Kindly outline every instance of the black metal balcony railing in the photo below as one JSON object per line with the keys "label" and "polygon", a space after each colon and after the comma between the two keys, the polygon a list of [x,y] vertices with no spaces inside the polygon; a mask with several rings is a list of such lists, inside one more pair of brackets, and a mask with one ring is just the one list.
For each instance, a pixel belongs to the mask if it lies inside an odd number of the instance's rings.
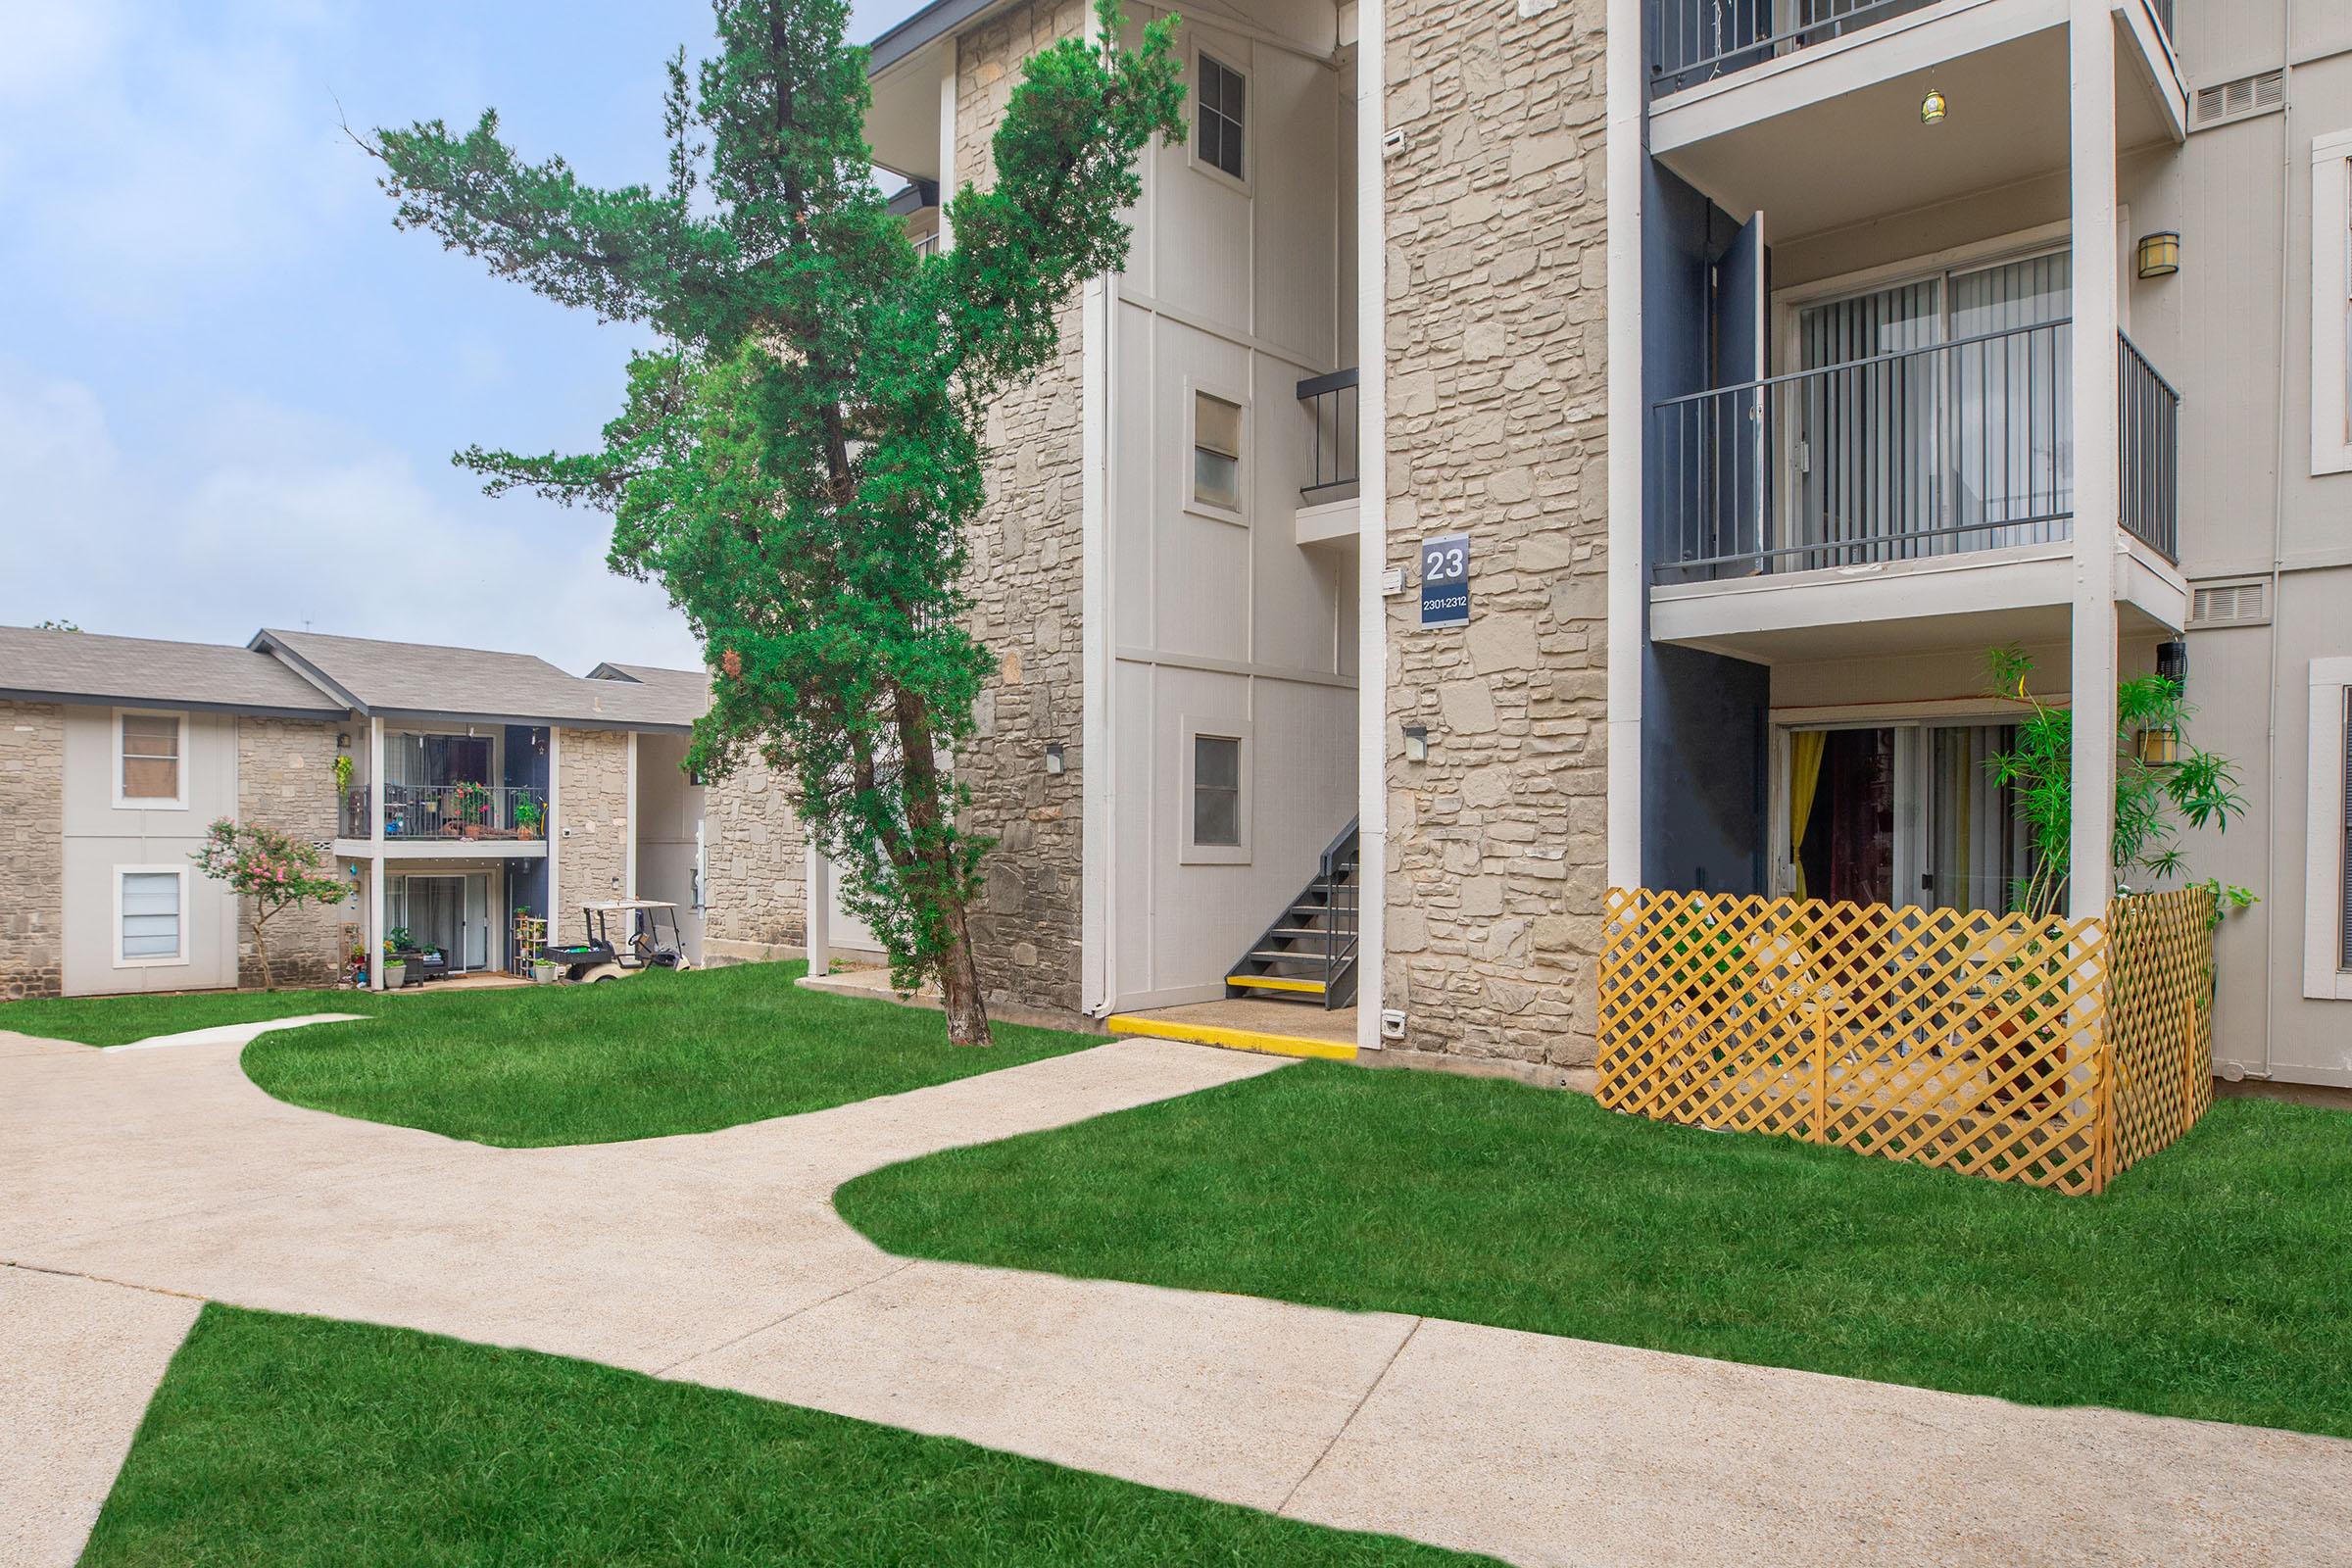
{"label": "black metal balcony railing", "polygon": [[[1649,16],[1652,96],[1680,90],[1845,34],[1890,18],[1924,9],[1938,0],[1653,0]],[[2146,0],[2148,10],[2169,41],[2173,34],[2174,0]]]}
{"label": "black metal balcony railing", "polygon": [[[1652,409],[1656,577],[1691,581],[1913,560],[2068,539],[2073,515],[2071,322],[2060,320],[1891,353],[1670,400]],[[2126,342],[2119,409],[2123,525],[2170,558],[2177,548],[2179,396]]]}
{"label": "black metal balcony railing", "polygon": [[1359,370],[1351,368],[1298,382],[1296,395],[1309,416],[1311,482],[1301,486],[1301,497],[1311,502],[1333,490],[1360,482]]}
{"label": "black metal balcony railing", "polygon": [[1850,32],[1874,23],[1924,8],[1936,0],[1652,0],[1650,36],[1652,95],[1676,91]]}
{"label": "black metal balcony railing", "polygon": [[2119,334],[2120,376],[2121,519],[2125,528],[2173,562],[2178,563],[2179,514],[2178,461],[2180,396],[2129,338]]}
{"label": "black metal balcony railing", "polygon": [[[475,784],[415,785],[384,785],[385,832],[387,839],[531,839],[543,836],[546,811],[544,791],[535,788],[489,786]],[[342,834],[353,839],[371,836],[369,787],[359,784],[346,791],[342,813]]]}

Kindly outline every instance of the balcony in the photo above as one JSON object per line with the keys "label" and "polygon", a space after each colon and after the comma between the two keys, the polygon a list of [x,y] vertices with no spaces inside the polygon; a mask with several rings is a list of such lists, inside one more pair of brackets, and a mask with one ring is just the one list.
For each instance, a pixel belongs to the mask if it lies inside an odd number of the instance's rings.
{"label": "balcony", "polygon": [[[460,783],[441,785],[384,785],[385,840],[407,847],[428,843],[438,848],[474,841],[515,842],[540,840],[547,815],[543,789]],[[341,837],[349,842],[371,839],[369,786],[358,785],[347,791],[342,802]]]}
{"label": "balcony", "polygon": [[[1653,636],[1764,662],[2001,638],[2063,637],[2072,595],[2072,321],[2055,320],[1799,371],[1662,402],[1651,411]],[[2131,542],[2122,598],[2154,628],[2178,629],[2184,607],[2176,571],[2180,395],[2129,340],[2118,337],[2121,519]]]}
{"label": "balcony", "polygon": [[1359,370],[1349,368],[1298,382],[1296,396],[1307,419],[1307,458],[1296,520],[1296,539],[1301,546],[1356,538],[1359,528],[1357,498],[1360,478]]}
{"label": "balcony", "polygon": [[[2070,159],[2069,0],[1651,0],[1647,60],[1652,97],[1649,147],[1659,161],[1738,219],[1766,213],[1775,244],[2065,172]],[[2111,0],[2118,62],[2113,91],[2119,148],[2132,149],[2184,138],[2187,103],[2169,42],[2169,0]],[[1922,101],[1931,84],[1949,108],[1937,122],[1922,122]]]}

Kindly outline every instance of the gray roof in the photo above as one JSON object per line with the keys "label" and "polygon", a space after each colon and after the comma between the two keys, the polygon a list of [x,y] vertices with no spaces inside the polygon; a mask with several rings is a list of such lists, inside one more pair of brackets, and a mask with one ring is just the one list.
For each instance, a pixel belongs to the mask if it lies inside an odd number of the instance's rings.
{"label": "gray roof", "polygon": [[345,706],[269,655],[236,647],[0,626],[0,698],[162,706],[306,716],[343,713]]}
{"label": "gray roof", "polygon": [[935,0],[929,5],[876,36],[869,45],[868,75],[882,72],[922,48],[935,39],[948,35],[1001,2],[997,0]]}
{"label": "gray roof", "polygon": [[686,729],[702,711],[702,701],[682,702],[675,683],[599,680],[574,675],[533,656],[265,628],[252,640],[252,648],[273,653],[352,708],[379,717],[463,718],[500,722],[558,723],[576,727],[654,730]]}
{"label": "gray roof", "polygon": [[710,673],[702,669],[680,669],[610,662],[603,662],[590,672],[590,679],[633,682],[655,689],[688,714],[687,722],[701,715],[710,705]]}

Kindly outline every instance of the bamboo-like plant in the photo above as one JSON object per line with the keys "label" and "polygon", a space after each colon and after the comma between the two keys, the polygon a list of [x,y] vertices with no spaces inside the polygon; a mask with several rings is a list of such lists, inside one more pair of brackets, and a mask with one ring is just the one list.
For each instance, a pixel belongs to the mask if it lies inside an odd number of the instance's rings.
{"label": "bamboo-like plant", "polygon": [[[2179,841],[2180,827],[2223,829],[2246,808],[2231,760],[2190,745],[2184,726],[2195,710],[2186,703],[2180,683],[2158,673],[2126,678],[2118,683],[2116,794],[2111,861],[2120,892],[2180,874],[2185,862]],[[2032,690],[2034,661],[2021,647],[1990,649],[1985,662],[1991,693],[2024,709],[2013,746],[1986,759],[1994,782],[2011,789],[2017,813],[2033,837],[2033,868],[2019,906],[2025,913],[2045,919],[2063,912],[2071,873],[2072,720],[2069,710],[2053,706]],[[2147,730],[2176,735],[2175,760],[2157,764],[2143,760],[2133,740]],[[2251,905],[2253,893],[2213,881],[2218,908]]]}

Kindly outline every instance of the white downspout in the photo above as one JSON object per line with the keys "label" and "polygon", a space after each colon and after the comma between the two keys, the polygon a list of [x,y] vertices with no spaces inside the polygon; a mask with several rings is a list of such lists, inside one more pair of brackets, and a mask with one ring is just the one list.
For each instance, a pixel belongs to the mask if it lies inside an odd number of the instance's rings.
{"label": "white downspout", "polygon": [[627,732],[624,788],[624,814],[627,824],[624,842],[624,899],[635,900],[638,896],[639,872],[639,836],[641,827],[638,810],[639,734],[632,730]]}
{"label": "white downspout", "polygon": [[1356,0],[1356,221],[1359,499],[1358,588],[1358,729],[1359,917],[1357,970],[1358,1050],[1382,1050],[1381,1016],[1385,1002],[1385,908],[1388,887],[1386,760],[1389,723],[1386,670],[1389,613],[1382,586],[1388,559],[1385,391],[1386,255],[1384,152],[1385,58],[1384,0]]}
{"label": "white downspout", "polygon": [[368,716],[369,837],[370,849],[368,906],[368,954],[370,990],[384,990],[383,978],[385,926],[385,770],[383,725],[379,716]]}
{"label": "white downspout", "polygon": [[2115,42],[2109,0],[2072,0],[2070,26],[2071,218],[2073,254],[2074,597],[2071,650],[2072,819],[2069,905],[2073,918],[2102,916],[2113,890],[2111,860],[2116,776],[2117,581],[2120,535],[2118,311],[2117,139],[2115,113]]}
{"label": "white downspout", "polygon": [[1645,621],[1643,552],[1642,179],[1643,52],[1642,47],[1642,0],[1610,0],[1607,27],[1606,121],[1608,496],[1606,626],[1606,874],[1609,885],[1630,890],[1642,884],[1642,730],[1643,637]]}

